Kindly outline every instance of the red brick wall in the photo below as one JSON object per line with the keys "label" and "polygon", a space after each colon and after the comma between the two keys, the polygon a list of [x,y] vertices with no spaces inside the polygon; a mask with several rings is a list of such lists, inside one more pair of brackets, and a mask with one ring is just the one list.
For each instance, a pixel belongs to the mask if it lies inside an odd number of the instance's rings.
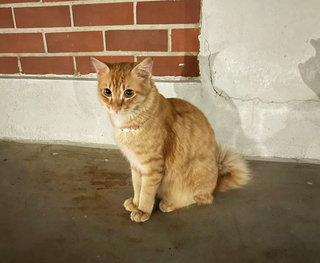
{"label": "red brick wall", "polygon": [[108,0],[80,0],[76,1],[60,0],[0,0],[0,74],[72,74],[79,75],[93,72],[88,57],[93,56],[106,62],[135,61],[141,61],[142,57],[150,56],[154,57],[154,76],[183,76],[194,77],[199,75],[197,56],[199,49],[198,34],[199,36],[200,0],[169,0],[165,1],[153,0]]}

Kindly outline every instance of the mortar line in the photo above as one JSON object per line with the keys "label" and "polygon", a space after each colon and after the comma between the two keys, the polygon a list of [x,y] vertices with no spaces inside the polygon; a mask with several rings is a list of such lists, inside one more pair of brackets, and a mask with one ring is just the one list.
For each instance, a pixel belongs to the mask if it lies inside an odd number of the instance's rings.
{"label": "mortar line", "polygon": [[[32,2],[14,3],[10,3],[0,4],[0,8],[4,7],[37,7],[56,6],[68,6],[71,2],[67,0],[64,1],[52,2],[45,2],[41,1],[37,2]],[[104,4],[107,2],[104,0],[93,0],[89,1],[83,0],[79,0],[81,1],[72,1],[73,6],[74,5],[83,5],[100,4]],[[129,1],[127,0],[108,0],[107,4],[108,3],[125,3]],[[139,2],[160,2],[164,0],[162,0],[139,0]]]}
{"label": "mortar line", "polygon": [[137,0],[134,0],[133,3],[133,11],[134,25],[138,24],[137,23],[137,12],[136,14],[137,10],[136,12],[137,4]]}
{"label": "mortar line", "polygon": [[103,45],[103,49],[106,53],[106,37],[105,34],[106,36],[106,32],[104,29],[102,32]]}
{"label": "mortar line", "polygon": [[78,74],[76,60],[75,56],[71,57],[73,58],[74,72],[74,75],[77,75]]}
{"label": "mortar line", "polygon": [[53,53],[49,52],[45,53],[44,52],[40,53],[1,53],[2,58],[3,57],[12,57],[19,56],[23,57],[28,56],[38,57],[49,56],[53,57],[58,56],[93,56],[91,55],[100,56],[173,56],[171,57],[178,56],[196,56],[199,54],[196,52],[171,52],[163,51],[165,52],[157,51],[98,51],[96,52],[59,52]]}
{"label": "mortar line", "polygon": [[[95,73],[86,74],[82,75],[68,75],[46,74],[22,74],[16,73],[18,74],[0,74],[0,79],[32,79],[53,80],[79,80],[96,81],[97,77]],[[189,82],[196,83],[200,83],[200,81],[199,77],[184,77],[166,76],[162,77],[158,76],[153,76],[152,79],[156,82],[165,82],[170,83],[174,82],[179,83]]]}
{"label": "mortar line", "polygon": [[49,53],[48,52],[47,46],[45,33],[42,33],[43,42],[45,53]]}
{"label": "mortar line", "polygon": [[171,52],[172,50],[172,30],[170,27],[168,30],[168,51]]}
{"label": "mortar line", "polygon": [[69,7],[70,17],[71,27],[73,28],[74,27],[74,23],[73,14],[72,6],[70,3]]}
{"label": "mortar line", "polygon": [[73,23],[73,27],[59,27],[37,28],[0,28],[0,33],[36,33],[43,32],[47,33],[58,32],[82,32],[91,31],[112,30],[163,30],[174,29],[193,28],[197,28],[199,24],[147,24],[125,25],[117,25],[83,26],[76,26],[75,27]]}
{"label": "mortar line", "polygon": [[13,6],[11,9],[12,15],[13,20],[14,28],[17,28],[16,23],[15,15]]}
{"label": "mortar line", "polygon": [[22,67],[21,63],[20,56],[16,57],[18,58],[18,66],[19,72],[21,75],[22,71]]}

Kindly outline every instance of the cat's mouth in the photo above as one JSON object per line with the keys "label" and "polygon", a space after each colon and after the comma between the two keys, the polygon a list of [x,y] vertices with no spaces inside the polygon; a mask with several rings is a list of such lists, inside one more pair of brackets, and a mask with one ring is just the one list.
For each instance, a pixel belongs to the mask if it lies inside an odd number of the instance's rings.
{"label": "cat's mouth", "polygon": [[111,106],[112,107],[107,107],[108,112],[115,116],[121,116],[130,114],[137,114],[139,111],[140,107],[139,105],[135,105],[132,107],[127,108],[125,107],[115,109]]}
{"label": "cat's mouth", "polygon": [[112,109],[108,109],[111,114],[118,116],[119,115],[123,115],[128,113],[128,111],[124,109],[115,110],[111,108]]}
{"label": "cat's mouth", "polygon": [[114,115],[118,115],[121,114],[121,111],[115,111],[111,109],[110,108],[109,112]]}
{"label": "cat's mouth", "polygon": [[109,112],[110,112],[116,115],[123,114],[136,113],[139,109],[139,105],[134,106],[136,107],[126,108],[116,109],[116,110],[112,108],[108,108]]}

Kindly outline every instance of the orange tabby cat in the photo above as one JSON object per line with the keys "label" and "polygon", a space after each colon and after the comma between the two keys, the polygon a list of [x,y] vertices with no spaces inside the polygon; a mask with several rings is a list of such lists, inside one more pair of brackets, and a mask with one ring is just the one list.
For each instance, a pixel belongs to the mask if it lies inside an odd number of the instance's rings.
{"label": "orange tabby cat", "polygon": [[167,212],[194,204],[212,204],[214,190],[226,190],[239,187],[247,183],[249,179],[249,171],[245,162],[239,155],[223,149],[216,143],[214,132],[204,114],[197,108],[184,100],[172,98],[166,99],[159,92],[151,79],[153,62],[151,58],[147,58],[140,63],[127,63],[105,64],[92,57],[92,63],[96,70],[98,77],[98,94],[108,111],[114,128],[115,138],[122,152],[129,161],[131,166],[134,196],[124,202],[125,209],[131,212],[131,219],[136,222],[143,222],[149,219],[152,212],[156,194],[161,198],[160,211]]}

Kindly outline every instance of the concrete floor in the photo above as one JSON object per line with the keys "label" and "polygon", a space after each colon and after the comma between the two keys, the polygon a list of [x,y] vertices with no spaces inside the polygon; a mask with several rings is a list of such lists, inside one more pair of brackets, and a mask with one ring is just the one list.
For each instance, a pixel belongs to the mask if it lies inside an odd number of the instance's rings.
{"label": "concrete floor", "polygon": [[123,201],[132,195],[128,165],[116,150],[109,150],[69,146],[24,144],[1,142],[0,150],[0,262],[46,263],[77,262],[221,262],[320,262],[320,165],[255,161],[251,161],[250,165],[255,175],[251,184],[244,189],[218,194],[213,205],[183,209],[169,214],[164,214],[156,210],[149,221],[140,225],[129,220],[129,214],[122,206]]}

